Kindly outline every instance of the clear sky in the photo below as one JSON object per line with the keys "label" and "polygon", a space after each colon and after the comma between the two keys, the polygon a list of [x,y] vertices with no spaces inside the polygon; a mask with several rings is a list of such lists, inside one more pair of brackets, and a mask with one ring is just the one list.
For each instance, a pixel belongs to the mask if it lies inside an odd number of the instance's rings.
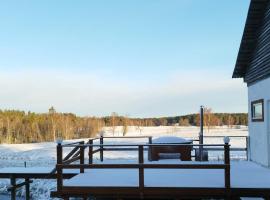
{"label": "clear sky", "polygon": [[58,112],[71,112],[83,116],[101,116],[116,112],[122,115],[141,117],[182,115],[197,112],[200,105],[205,105],[213,108],[215,112],[247,112],[247,95],[246,86],[241,79],[235,81],[231,78],[237,55],[243,31],[249,4],[249,0],[116,0],[77,1],[69,0],[20,0],[0,1],[0,109],[17,109],[38,112],[47,112],[49,107],[54,106]]}

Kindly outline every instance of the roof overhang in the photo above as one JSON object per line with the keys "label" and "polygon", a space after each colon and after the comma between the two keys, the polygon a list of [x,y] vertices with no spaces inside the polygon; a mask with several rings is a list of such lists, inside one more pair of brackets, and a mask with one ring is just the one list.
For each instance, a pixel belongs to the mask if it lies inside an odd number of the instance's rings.
{"label": "roof overhang", "polygon": [[232,78],[244,78],[251,59],[252,57],[253,51],[255,47],[257,38],[257,31],[259,28],[264,15],[264,12],[266,8],[267,2],[270,0],[251,0],[246,22],[243,34],[239,51]]}

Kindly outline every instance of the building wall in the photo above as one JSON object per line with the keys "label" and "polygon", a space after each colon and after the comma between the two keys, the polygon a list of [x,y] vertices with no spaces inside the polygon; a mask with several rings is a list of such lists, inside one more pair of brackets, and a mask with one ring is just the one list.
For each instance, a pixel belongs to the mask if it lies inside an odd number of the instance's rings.
{"label": "building wall", "polygon": [[[269,128],[270,124],[266,122],[269,121],[269,110],[268,101],[270,101],[270,78],[267,78],[249,86],[248,89],[249,112],[249,124],[250,146],[250,159],[253,161],[263,165],[266,166],[270,167],[269,162],[270,147]],[[252,122],[251,117],[251,101],[255,101],[260,99],[264,99],[264,121],[262,122]]]}

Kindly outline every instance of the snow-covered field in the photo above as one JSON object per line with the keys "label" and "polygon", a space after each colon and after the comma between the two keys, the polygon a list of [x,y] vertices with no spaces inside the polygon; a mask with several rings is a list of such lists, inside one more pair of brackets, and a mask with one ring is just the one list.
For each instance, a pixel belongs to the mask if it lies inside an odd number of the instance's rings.
{"label": "snow-covered field", "polygon": [[[53,168],[56,161],[56,144],[53,142],[46,142],[42,143],[20,144],[0,144],[0,170],[9,167],[24,167],[24,163],[26,162],[27,167],[42,167]],[[173,126],[165,127],[161,126],[159,127],[128,127],[128,131],[127,136],[153,136],[154,138],[160,136],[178,136],[188,138],[198,138],[199,127],[183,127]],[[49,199],[50,191],[55,189],[56,184],[54,180],[34,180],[34,182],[31,186],[31,192],[32,198],[41,200],[45,199]],[[205,129],[205,136],[245,136],[248,134],[247,127],[237,127],[233,128],[223,127],[215,127],[209,131]],[[137,159],[137,152],[104,152],[105,159],[110,160],[119,159],[132,160]],[[116,143],[147,143],[147,138],[145,139],[105,139],[104,142],[109,144]],[[122,127],[117,127],[113,134],[113,128],[109,127],[104,128],[105,136],[123,136]],[[0,182],[0,198],[3,199],[7,197],[7,187],[9,184],[9,180],[2,179]],[[232,138],[231,143],[232,147],[245,147],[245,138]],[[218,143],[219,144],[223,144],[223,137],[219,138],[206,138],[203,142],[210,144]],[[231,155],[236,158],[244,158],[246,153],[240,152],[236,152]],[[18,196],[23,196],[25,191],[22,189],[18,191]],[[213,154],[216,158],[223,158],[218,154]],[[99,155],[95,154],[94,160],[98,160]],[[71,140],[75,142],[79,140]],[[64,141],[68,143],[72,141]],[[66,149],[65,153],[70,149]]]}

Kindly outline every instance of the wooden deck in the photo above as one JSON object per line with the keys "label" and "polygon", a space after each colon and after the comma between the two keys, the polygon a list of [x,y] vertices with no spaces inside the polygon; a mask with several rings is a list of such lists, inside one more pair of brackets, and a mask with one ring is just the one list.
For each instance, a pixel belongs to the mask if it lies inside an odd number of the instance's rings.
{"label": "wooden deck", "polygon": [[[197,196],[205,195],[205,190],[209,190],[218,192],[215,197],[223,198],[226,193],[226,189],[224,186],[224,170],[220,169],[144,169],[144,183],[143,196],[145,197],[149,196],[148,192],[155,191],[160,196],[164,195],[163,197],[173,196],[180,192],[189,191],[186,195],[195,193],[188,193],[192,190],[196,191]],[[63,182],[63,193],[67,191],[76,193],[76,189],[97,196],[103,195],[99,191],[106,191],[110,195],[116,196],[127,195],[126,191],[139,191],[139,171],[136,169],[86,169],[84,173],[79,174],[72,178]],[[231,164],[231,185],[230,190],[232,196],[266,196],[266,193],[269,194],[270,186],[270,170],[251,162],[243,161],[233,161]],[[175,162],[175,164],[179,164],[179,162]],[[203,194],[199,194],[200,190]],[[194,165],[194,162],[189,163]],[[170,161],[169,165],[173,163]],[[209,193],[212,195],[215,193]]]}
{"label": "wooden deck", "polygon": [[[231,172],[230,155],[230,144],[224,144],[203,145],[193,144],[182,144],[182,146],[187,146],[194,148],[206,148],[210,151],[212,149],[223,149],[224,153],[224,161],[215,163],[207,162],[185,162],[164,164],[145,162],[144,151],[153,146],[163,146],[163,144],[130,144],[108,145],[103,143],[103,138],[100,138],[100,144],[94,144],[94,139],[85,144],[57,145],[57,191],[51,193],[53,197],[60,197],[66,199],[70,197],[81,197],[86,198],[90,196],[99,197],[107,197],[120,199],[133,198],[141,199],[154,198],[170,198],[174,199],[191,198],[224,198],[229,199],[242,196],[255,196],[266,197],[270,196],[270,187],[240,187],[234,187],[231,182],[232,178]],[[130,164],[116,163],[93,163],[93,154],[99,153],[103,162],[103,153],[104,149],[122,151],[132,149],[138,151],[138,162]],[[67,181],[63,181],[62,172],[66,169],[80,169],[80,174]],[[64,147],[73,147],[78,151],[75,157],[71,155],[71,159],[62,160],[62,153]],[[84,163],[85,149],[88,149],[88,164]],[[169,172],[169,176],[160,177],[161,171],[165,172]],[[79,164],[73,164],[74,160],[79,160]],[[202,185],[190,184],[187,183],[196,182]],[[178,144],[168,144],[171,146],[181,146]],[[168,185],[169,178],[173,183]],[[157,184],[149,184],[149,180],[151,182]],[[120,181],[122,184],[115,184]],[[106,179],[102,178],[106,174]],[[182,177],[185,173],[186,177]]]}
{"label": "wooden deck", "polygon": [[[54,169],[42,168],[37,168],[31,171],[29,167],[21,169],[16,168],[0,169],[0,178],[10,178],[11,182],[11,200],[15,199],[15,192],[18,187],[26,186],[26,199],[30,199],[30,195],[29,186],[32,179],[57,179],[57,191],[51,192],[51,196],[67,199],[70,197],[81,197],[86,198],[90,196],[123,199],[129,198],[142,199],[152,198],[156,199],[209,198],[231,198],[235,196],[255,196],[266,197],[270,196],[270,187],[264,187],[260,179],[266,179],[265,172],[256,175],[256,181],[247,175],[254,172],[247,172],[244,177],[249,177],[248,179],[253,181],[255,185],[248,187],[234,187],[234,177],[237,177],[237,173],[234,173],[234,165],[231,165],[230,156],[230,150],[246,150],[246,148],[242,149],[231,149],[229,144],[221,144],[205,145],[191,144],[187,146],[193,149],[204,148],[210,151],[223,151],[225,160],[221,162],[195,162],[194,155],[191,162],[184,162],[179,160],[171,162],[150,162],[146,157],[149,147],[163,146],[163,144],[151,144],[151,137],[140,137],[148,139],[149,144],[117,144],[111,145],[104,143],[105,137],[89,139],[88,143],[78,142],[63,145],[61,144],[57,145],[57,164]],[[110,162],[104,161],[104,151],[137,151],[138,155],[138,160],[131,163],[120,162],[117,160]],[[93,155],[98,153],[100,157],[100,162],[93,162]],[[64,157],[63,156],[63,148],[73,149]],[[15,179],[25,179],[25,182],[17,184]],[[116,138],[139,138],[137,137],[113,137]],[[169,144],[172,146],[181,146],[178,144]],[[193,184],[193,182],[201,183],[199,185]],[[256,166],[253,170],[257,171]],[[197,142],[196,138],[193,142]],[[204,174],[208,174],[207,178]]]}

